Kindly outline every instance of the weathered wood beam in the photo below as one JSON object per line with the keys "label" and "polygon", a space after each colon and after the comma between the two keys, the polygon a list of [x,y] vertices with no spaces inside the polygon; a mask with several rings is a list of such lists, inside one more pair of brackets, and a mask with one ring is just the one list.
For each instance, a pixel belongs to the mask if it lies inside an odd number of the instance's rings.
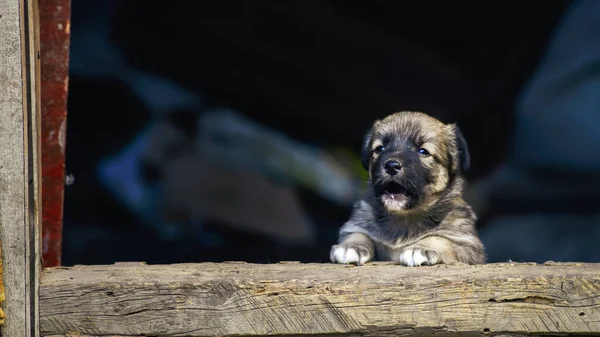
{"label": "weathered wood beam", "polygon": [[0,241],[2,245],[2,276],[6,299],[2,304],[6,316],[4,323],[0,327],[0,335],[7,337],[34,337],[39,335],[38,318],[38,301],[37,294],[41,269],[39,241],[40,171],[39,151],[40,145],[39,82],[39,43],[38,8],[36,0],[0,0]]}
{"label": "weathered wood beam", "polygon": [[104,266],[85,266],[51,268],[44,271],[40,292],[40,327],[42,336],[63,336],[70,334],[94,336],[201,336],[330,335],[359,336],[430,335],[563,334],[600,334],[600,264],[548,263],[541,265],[521,263],[490,264],[481,266],[452,265],[411,268],[385,263],[375,263],[360,267],[326,264],[285,263],[262,265],[240,263],[166,265],[120,264]]}

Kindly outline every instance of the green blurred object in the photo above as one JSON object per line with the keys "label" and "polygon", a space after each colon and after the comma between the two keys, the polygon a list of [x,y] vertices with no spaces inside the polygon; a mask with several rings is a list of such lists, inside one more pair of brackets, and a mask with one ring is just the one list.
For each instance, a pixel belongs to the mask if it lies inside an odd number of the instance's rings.
{"label": "green blurred object", "polygon": [[[355,200],[361,184],[360,180],[364,173],[361,172],[360,161],[353,152],[345,149],[338,152],[344,154],[337,157],[318,147],[296,141],[281,133],[265,127],[249,119],[230,109],[216,109],[205,113],[199,120],[197,147],[200,152],[222,163],[242,167],[246,170],[255,170],[284,184],[299,185],[312,191],[324,198],[343,206],[350,206]],[[346,160],[340,158],[351,158]]]}

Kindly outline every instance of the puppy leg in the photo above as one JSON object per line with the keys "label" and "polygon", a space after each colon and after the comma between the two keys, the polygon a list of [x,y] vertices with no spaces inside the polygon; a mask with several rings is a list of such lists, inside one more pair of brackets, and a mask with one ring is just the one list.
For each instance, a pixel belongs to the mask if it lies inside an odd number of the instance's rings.
{"label": "puppy leg", "polygon": [[338,244],[331,247],[330,258],[333,263],[350,264],[363,265],[367,262],[373,260],[375,253],[374,243],[367,235],[360,233],[353,233],[348,235]]}
{"label": "puppy leg", "polygon": [[429,236],[401,250],[397,260],[402,264],[408,266],[418,266],[425,265],[446,264],[458,262],[457,253],[453,243],[449,240],[439,236]]}

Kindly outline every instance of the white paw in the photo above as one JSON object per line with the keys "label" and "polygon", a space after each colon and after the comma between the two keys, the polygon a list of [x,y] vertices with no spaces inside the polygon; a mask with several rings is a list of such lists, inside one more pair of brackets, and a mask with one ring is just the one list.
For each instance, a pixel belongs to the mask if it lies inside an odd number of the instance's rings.
{"label": "white paw", "polygon": [[331,261],[335,263],[346,264],[352,264],[363,265],[372,259],[368,250],[360,246],[354,246],[336,245],[331,248],[330,257]]}
{"label": "white paw", "polygon": [[400,263],[411,267],[416,266],[427,265],[431,265],[435,264],[439,262],[439,255],[433,251],[423,250],[419,248],[411,248],[404,251],[399,257]]}

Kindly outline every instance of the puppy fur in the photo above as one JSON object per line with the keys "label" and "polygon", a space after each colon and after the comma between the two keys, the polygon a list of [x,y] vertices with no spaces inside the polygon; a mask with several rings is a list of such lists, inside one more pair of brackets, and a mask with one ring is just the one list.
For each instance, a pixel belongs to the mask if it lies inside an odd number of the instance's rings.
{"label": "puppy fur", "polygon": [[375,122],[365,138],[362,154],[362,164],[369,173],[366,192],[355,204],[349,219],[340,229],[338,244],[332,246],[330,257],[333,263],[349,263],[362,265],[371,260],[394,261],[407,266],[414,266],[456,263],[479,264],[485,263],[484,248],[477,234],[475,226],[477,218],[471,207],[463,199],[462,194],[465,181],[462,174],[469,167],[470,159],[467,143],[456,124],[445,124],[423,113],[406,111],[395,113]]}

